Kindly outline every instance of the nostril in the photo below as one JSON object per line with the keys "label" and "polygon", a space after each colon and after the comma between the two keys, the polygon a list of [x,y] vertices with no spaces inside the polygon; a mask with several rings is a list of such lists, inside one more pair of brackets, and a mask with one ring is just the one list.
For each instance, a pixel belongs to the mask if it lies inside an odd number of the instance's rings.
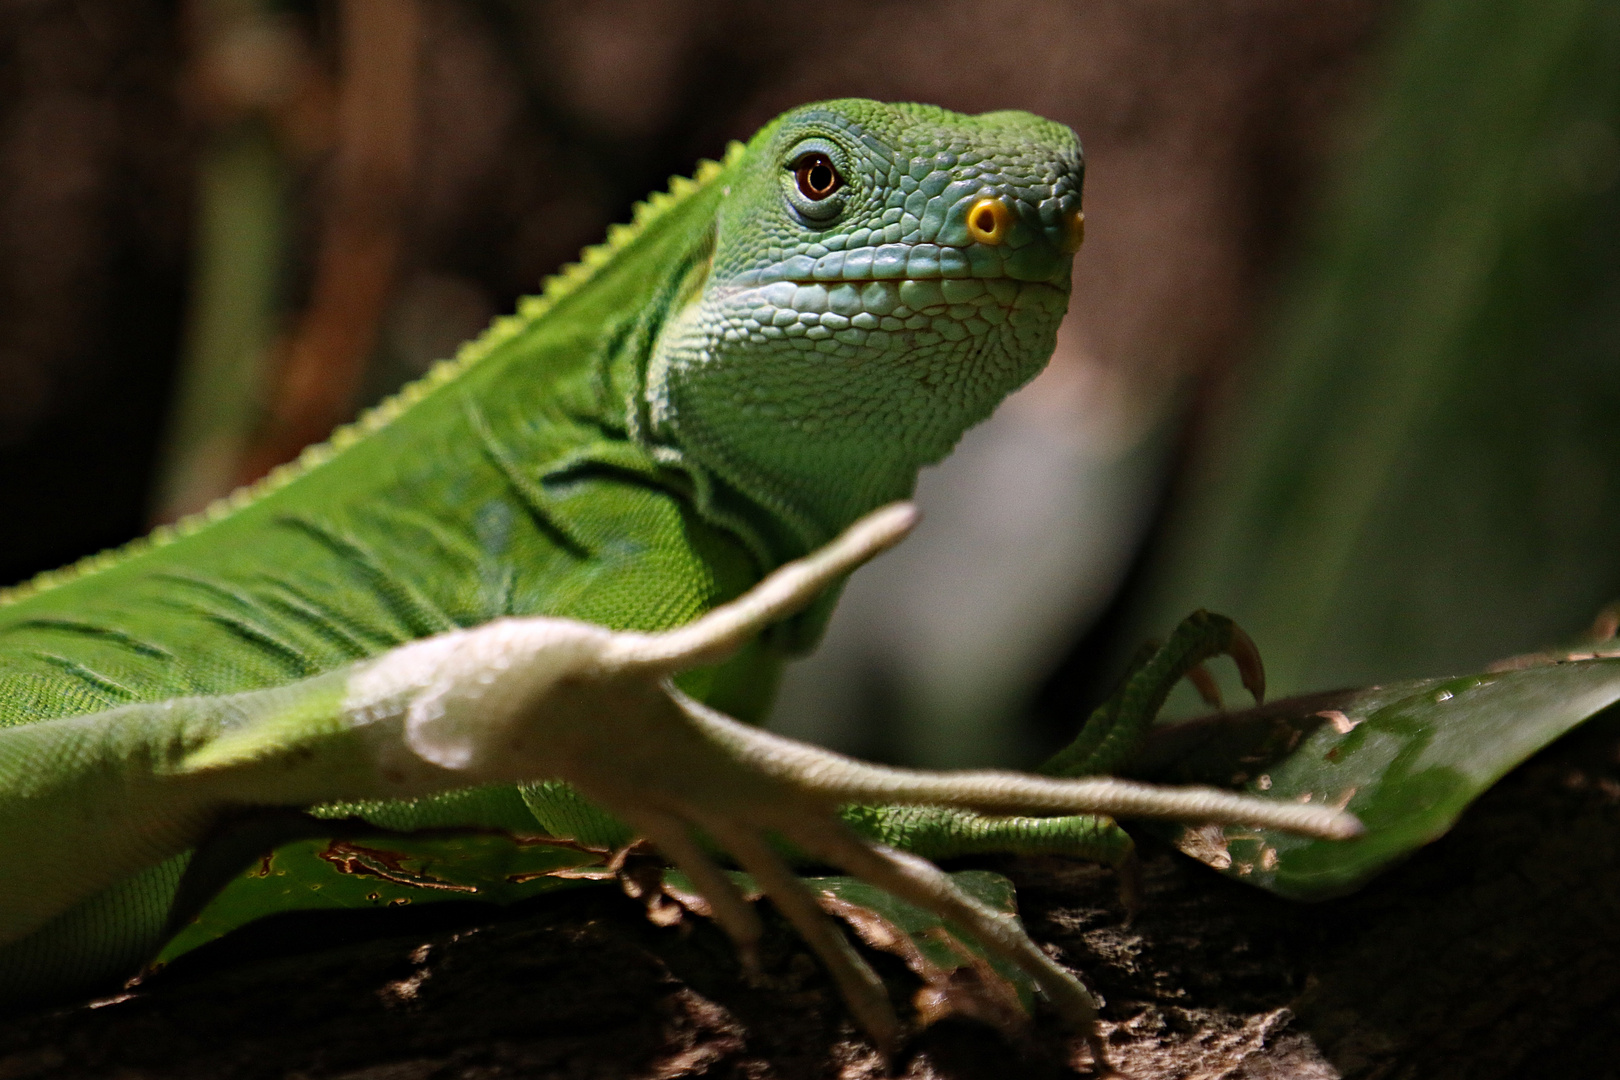
{"label": "nostril", "polygon": [[1085,229],[1085,220],[1083,212],[1077,209],[1064,215],[1062,222],[1063,234],[1061,248],[1065,255],[1071,255],[1077,252],[1083,244]]}
{"label": "nostril", "polygon": [[967,217],[967,229],[973,240],[988,245],[997,245],[1005,243],[1012,224],[1012,213],[1003,200],[995,197],[986,197],[978,200],[970,207]]}

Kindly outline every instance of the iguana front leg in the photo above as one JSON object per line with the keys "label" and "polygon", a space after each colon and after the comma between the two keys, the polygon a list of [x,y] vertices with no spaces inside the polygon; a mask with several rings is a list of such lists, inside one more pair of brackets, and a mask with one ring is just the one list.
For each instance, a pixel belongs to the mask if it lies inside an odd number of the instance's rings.
{"label": "iguana front leg", "polygon": [[[14,939],[109,881],[92,877],[136,869],[196,844],[222,815],[242,806],[305,806],[338,799],[409,798],[482,784],[560,778],[652,840],[691,877],[747,959],[760,933],[757,918],[693,835],[701,829],[750,872],[826,963],[860,1023],[882,1045],[892,1045],[900,1028],[879,981],[766,841],[772,836],[955,922],[1031,975],[1066,1019],[1089,1035],[1101,1061],[1093,1002],[1078,982],[1039,951],[1013,919],[982,906],[926,861],[859,837],[838,818],[838,807],[850,803],[947,806],[1005,815],[1094,813],[1275,827],[1330,837],[1359,832],[1355,818],[1327,807],[1267,802],[1208,789],[1169,789],[1105,778],[1065,780],[994,771],[933,773],[874,766],[740,724],[677,691],[669,678],[678,671],[721,661],[764,628],[809,604],[828,584],[904,536],[916,517],[910,505],[877,510],[810,558],[783,567],[744,596],[679,629],[661,634],[618,633],[569,619],[508,619],[415,642],[353,667],[273,690],[138,706],[0,731],[0,770],[12,778],[8,824],[0,839],[0,931]],[[87,838],[104,857],[85,863],[85,845],[63,843],[64,831]]]}
{"label": "iguana front leg", "polygon": [[1237,665],[1243,685],[1259,703],[1264,699],[1265,677],[1257,648],[1247,634],[1228,617],[1200,610],[1183,619],[1166,643],[1144,647],[1133,661],[1116,692],[1090,715],[1075,739],[1038,768],[1042,774],[1057,776],[1077,776],[1113,773],[1128,763],[1135,755],[1172,689],[1183,678],[1190,678],[1210,705],[1220,706],[1218,690],[1201,665],[1206,660],[1223,655],[1230,656]]}
{"label": "iguana front leg", "polygon": [[[1182,678],[1191,678],[1210,705],[1219,706],[1218,692],[1201,664],[1216,655],[1230,655],[1237,664],[1244,685],[1260,701],[1264,690],[1264,674],[1257,649],[1243,631],[1226,617],[1200,610],[1182,620],[1167,642],[1145,645],[1134,658],[1116,691],[1092,712],[1074,741],[1038,768],[1041,775],[1073,777],[1111,773],[1130,763],[1170,692]],[[1109,817],[1094,815],[1030,817],[989,816],[934,807],[850,805],[841,814],[861,835],[933,860],[985,853],[1058,854],[1108,864],[1117,872],[1124,905],[1133,914],[1139,904],[1140,876],[1133,839]]]}

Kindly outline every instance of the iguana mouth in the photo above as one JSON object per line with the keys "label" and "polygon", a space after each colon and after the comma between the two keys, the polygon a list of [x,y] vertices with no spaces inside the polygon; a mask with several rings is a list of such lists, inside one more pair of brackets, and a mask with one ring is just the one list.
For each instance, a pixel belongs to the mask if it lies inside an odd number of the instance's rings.
{"label": "iguana mouth", "polygon": [[[1055,289],[1057,285],[1048,281],[1029,281],[1006,275],[971,275],[941,276],[908,276],[896,278],[843,278],[828,280],[809,278],[787,278],[778,280],[798,286],[815,286],[834,287],[840,285],[864,286],[870,284],[892,284],[898,286],[909,282],[978,281],[1005,281],[1021,286],[1044,286]],[[764,282],[755,287],[763,287],[771,283]]]}
{"label": "iguana mouth", "polygon": [[997,280],[1054,284],[1067,269],[1067,258],[1054,259],[1044,244],[1018,249],[976,247],[972,249],[917,245],[887,256],[887,273],[873,273],[876,257],[858,259],[858,269],[847,266],[851,260],[832,256],[863,255],[868,251],[831,253],[818,259],[803,254],[737,274],[731,283],[745,289],[779,283],[828,286],[934,280]]}
{"label": "iguana mouth", "polygon": [[903,334],[908,348],[957,348],[950,343],[1027,335],[1035,324],[1057,324],[1067,303],[1067,291],[1052,281],[1024,281],[1006,275],[982,276],[821,279],[789,278],[726,289],[715,298],[720,305],[715,326],[723,341],[745,341],[762,346],[778,340],[784,348],[856,356],[855,350],[885,347],[890,335]]}
{"label": "iguana mouth", "polygon": [[[833,283],[813,279],[786,281],[795,288],[795,297],[776,309],[780,311],[818,312],[817,302],[808,300],[803,307],[797,305],[799,289],[820,289],[823,295],[821,313],[829,312],[852,317],[865,311],[877,316],[906,316],[918,312],[968,317],[970,313],[964,308],[992,306],[1009,312],[1033,295],[1048,294],[1053,297],[1067,295],[1051,282],[1028,282],[1003,275],[992,277],[944,277],[842,279]],[[846,296],[835,302],[832,293],[845,285],[858,292],[857,302],[852,304]],[[882,287],[875,296],[867,290],[873,285]]]}
{"label": "iguana mouth", "polygon": [[750,318],[762,324],[771,321],[783,326],[792,318],[829,313],[850,318],[866,313],[879,318],[922,311],[938,313],[954,308],[954,316],[968,317],[970,308],[993,306],[1007,310],[1029,304],[1034,297],[1054,300],[1067,295],[1057,284],[1045,281],[1025,281],[1005,275],[944,277],[860,278],[829,280],[790,278],[739,289],[735,294],[741,306],[748,306]]}

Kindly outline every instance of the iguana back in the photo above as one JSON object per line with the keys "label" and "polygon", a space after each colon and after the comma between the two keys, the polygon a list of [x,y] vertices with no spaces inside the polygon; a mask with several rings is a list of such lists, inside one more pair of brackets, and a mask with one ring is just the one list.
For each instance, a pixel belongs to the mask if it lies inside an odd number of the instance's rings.
{"label": "iguana back", "polygon": [[462,356],[273,478],[174,530],[23,585],[0,608],[0,726],[191,694],[217,694],[277,685],[355,661],[416,638],[513,614],[562,614],[615,627],[653,629],[679,624],[749,585],[762,570],[733,537],[700,519],[672,485],[658,484],[651,461],[643,475],[583,463],[555,481],[541,481],[546,470],[607,443],[627,454],[623,400],[613,400],[612,366],[630,364],[671,301],[669,280],[701,253],[714,219],[717,167],[641,211],[642,222],[462,351]]}
{"label": "iguana back", "polygon": [[[672,627],[745,590],[769,570],[820,545],[868,510],[911,493],[919,467],[935,460],[1048,360],[1068,296],[1071,257],[1080,239],[1080,148],[1068,129],[1022,112],[964,116],[933,107],[844,100],[797,108],[637,213],[637,220],[427,378],[265,483],[180,528],[33,581],[0,598],[0,729],[142,703],[281,686],[373,656],[408,641],[510,615],[557,615],[626,630]],[[178,856],[105,890],[0,950],[0,987],[72,984],[134,967],[161,941],[187,856]],[[536,786],[365,806],[367,817],[396,829],[456,823],[579,836],[611,825],[563,788]],[[831,597],[715,669],[685,674],[684,690],[744,719],[762,713],[782,654],[814,639]],[[0,798],[43,821],[27,794],[38,751],[9,758],[0,739]],[[84,785],[123,782],[116,751],[94,763],[61,760],[50,767]],[[48,812],[83,818],[57,795]]]}

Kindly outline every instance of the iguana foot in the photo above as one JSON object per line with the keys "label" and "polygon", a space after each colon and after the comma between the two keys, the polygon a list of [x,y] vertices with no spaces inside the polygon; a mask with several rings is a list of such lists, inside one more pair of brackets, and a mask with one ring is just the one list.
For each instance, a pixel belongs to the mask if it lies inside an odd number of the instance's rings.
{"label": "iguana foot", "polygon": [[924,772],[871,765],[739,723],[678,691],[670,678],[681,670],[719,662],[771,624],[805,607],[830,583],[905,536],[917,516],[908,504],[875,511],[821,551],[776,571],[748,593],[681,628],[661,634],[617,633],[598,626],[557,619],[507,619],[407,645],[351,671],[338,718],[283,692],[277,712],[231,729],[190,755],[184,771],[214,776],[235,802],[306,804],[332,798],[404,798],[487,783],[561,779],[657,845],[702,892],[746,963],[756,963],[759,918],[696,837],[705,834],[749,873],[826,964],[859,1023],[882,1048],[894,1047],[902,1030],[881,982],[770,844],[774,837],[964,928],[989,950],[1026,971],[1067,1021],[1087,1036],[1100,1064],[1105,1061],[1092,998],[1074,977],[1041,952],[1011,915],[998,913],[963,893],[929,861],[857,835],[838,815],[847,803],[947,807],[1014,820],[1039,815],[1137,816],[1270,827],[1330,838],[1359,833],[1356,818],[1331,807],[1267,801],[1206,788],[1165,788],[1108,778],[1060,779],[999,771]]}
{"label": "iguana foot", "polygon": [[1237,665],[1243,686],[1260,702],[1264,696],[1265,676],[1258,650],[1247,634],[1228,617],[1200,610],[1184,618],[1165,644],[1145,646],[1135,657],[1119,687],[1111,697],[1091,713],[1075,740],[1038,768],[1039,773],[1055,776],[1101,775],[1115,772],[1131,760],[1175,684],[1186,677],[1210,705],[1220,707],[1219,689],[1202,664],[1206,660],[1219,655],[1229,655]]}

